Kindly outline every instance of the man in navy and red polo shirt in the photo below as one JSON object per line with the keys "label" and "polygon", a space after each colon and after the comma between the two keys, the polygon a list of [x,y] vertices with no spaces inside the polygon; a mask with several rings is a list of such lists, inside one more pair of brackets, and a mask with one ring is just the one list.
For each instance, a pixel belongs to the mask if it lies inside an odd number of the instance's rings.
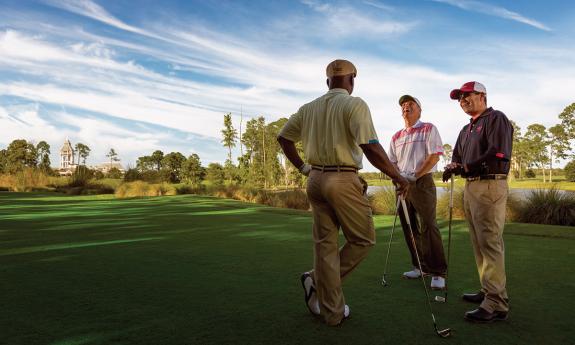
{"label": "man in navy and red polo shirt", "polygon": [[[413,270],[404,273],[403,277],[409,279],[419,278],[423,274],[427,273],[432,274],[431,289],[445,289],[445,276],[447,267],[441,237],[436,220],[436,188],[431,173],[436,171],[436,164],[443,153],[443,145],[438,130],[433,124],[420,121],[422,110],[420,100],[410,95],[402,95],[399,100],[405,127],[397,132],[392,138],[389,151],[389,159],[408,180],[412,183],[406,197],[406,206],[413,229],[413,233],[417,248],[414,248],[410,238],[409,229],[404,214],[400,208],[399,213],[405,239],[411,255]],[[423,273],[419,268],[416,254],[420,257]]]}
{"label": "man in navy and red polo shirt", "polygon": [[442,179],[446,181],[454,174],[459,174],[467,179],[464,192],[464,211],[469,224],[470,234],[482,290],[477,293],[463,295],[463,299],[469,302],[480,304],[479,308],[465,313],[465,319],[472,322],[489,322],[506,320],[509,308],[506,286],[503,233],[508,192],[507,175],[509,171],[512,147],[513,127],[504,113],[487,106],[486,88],[480,82],[468,82],[458,89],[452,90],[450,94],[451,99],[458,100],[463,111],[471,116],[470,123],[464,126],[459,135],[453,152],[452,161],[446,168]]}

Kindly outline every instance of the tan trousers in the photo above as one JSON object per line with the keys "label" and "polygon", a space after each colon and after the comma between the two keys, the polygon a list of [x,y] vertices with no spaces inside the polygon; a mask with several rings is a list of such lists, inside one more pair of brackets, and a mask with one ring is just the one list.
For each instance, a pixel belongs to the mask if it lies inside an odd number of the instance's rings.
{"label": "tan trousers", "polygon": [[[363,193],[363,187],[357,174],[353,172],[324,172],[312,169],[307,184],[307,196],[312,207],[313,217],[314,264],[313,276],[320,306],[321,314],[328,325],[338,325],[343,318],[345,302],[341,284],[343,279],[347,277],[367,255],[369,250],[375,243],[375,234],[371,209],[367,198]],[[338,243],[338,235],[340,226],[347,241],[340,249]]]}
{"label": "tan trousers", "polygon": [[508,185],[506,180],[479,180],[477,181],[467,181],[464,193],[464,204],[465,214],[469,224],[470,234],[482,290],[487,295],[480,306],[489,312],[498,311],[509,311],[507,300],[505,262],[503,234],[505,219],[506,204],[508,193]]}

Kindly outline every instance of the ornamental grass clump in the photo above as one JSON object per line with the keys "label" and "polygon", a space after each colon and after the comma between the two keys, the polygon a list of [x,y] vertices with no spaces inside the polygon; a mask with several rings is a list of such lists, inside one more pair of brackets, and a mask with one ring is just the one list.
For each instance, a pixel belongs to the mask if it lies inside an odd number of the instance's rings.
{"label": "ornamental grass clump", "polygon": [[567,191],[561,191],[554,188],[549,189],[538,189],[531,191],[517,209],[517,222],[556,225],[575,226],[575,192]]}

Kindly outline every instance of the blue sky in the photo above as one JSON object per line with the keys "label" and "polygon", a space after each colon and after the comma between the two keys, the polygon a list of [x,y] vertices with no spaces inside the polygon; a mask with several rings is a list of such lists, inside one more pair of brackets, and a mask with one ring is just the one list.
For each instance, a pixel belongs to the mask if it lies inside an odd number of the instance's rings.
{"label": "blue sky", "polygon": [[[220,144],[224,113],[231,112],[237,129],[242,113],[245,120],[263,115],[268,122],[291,115],[301,105],[325,93],[325,65],[335,58],[350,59],[359,68],[354,95],[362,97],[369,105],[380,140],[386,149],[392,134],[403,126],[398,99],[403,94],[412,94],[422,101],[422,120],[436,124],[445,143],[454,144],[458,131],[468,120],[456,102],[449,100],[449,91],[470,80],[478,80],[487,86],[489,105],[504,112],[524,129],[533,122],[549,126],[559,123],[557,115],[575,100],[575,6],[566,1],[477,1],[473,0],[365,1],[204,1],[0,0],[0,148],[6,147],[13,139],[23,138],[35,142],[45,140],[51,145],[53,166],[60,162],[57,153],[65,139],[86,144],[93,149],[87,164],[105,162],[107,150],[114,147],[125,165],[135,165],[136,158],[158,149],[165,152],[178,151],[187,156],[196,152],[205,164],[225,161],[227,151]],[[374,169],[365,160],[367,170]]]}

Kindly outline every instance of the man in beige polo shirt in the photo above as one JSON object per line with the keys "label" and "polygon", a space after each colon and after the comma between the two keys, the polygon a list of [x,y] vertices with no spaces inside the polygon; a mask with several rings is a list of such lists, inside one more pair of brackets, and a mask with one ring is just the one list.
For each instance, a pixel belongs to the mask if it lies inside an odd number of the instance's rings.
{"label": "man in beige polo shirt", "polygon": [[[363,153],[374,166],[391,177],[401,195],[407,191],[409,183],[390,162],[385,151],[379,143],[367,104],[360,98],[351,96],[357,71],[354,65],[346,60],[335,60],[326,67],[328,93],[302,106],[288,121],[279,133],[278,140],[287,158],[303,174],[307,176],[307,195],[312,208],[313,218],[314,270],[302,274],[301,281],[305,291],[305,303],[312,314],[322,316],[327,325],[338,325],[351,314],[344,298],[341,283],[358,265],[366,256],[369,250],[375,243],[375,235],[371,209],[357,171],[362,168]],[[294,144],[301,140],[307,162],[302,161]],[[344,246],[338,249],[338,234],[340,226],[346,239]]]}

